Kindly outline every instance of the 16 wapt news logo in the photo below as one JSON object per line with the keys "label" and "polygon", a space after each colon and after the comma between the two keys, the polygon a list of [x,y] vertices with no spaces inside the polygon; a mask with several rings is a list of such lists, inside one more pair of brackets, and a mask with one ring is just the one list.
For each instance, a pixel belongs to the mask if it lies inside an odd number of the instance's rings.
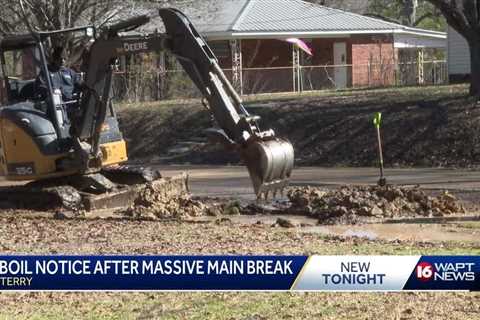
{"label": "16 wapt news logo", "polygon": [[475,274],[474,269],[475,263],[471,262],[457,262],[435,263],[424,262],[417,263],[417,265],[415,270],[416,278],[422,282],[439,281],[449,282],[468,281],[475,282]]}

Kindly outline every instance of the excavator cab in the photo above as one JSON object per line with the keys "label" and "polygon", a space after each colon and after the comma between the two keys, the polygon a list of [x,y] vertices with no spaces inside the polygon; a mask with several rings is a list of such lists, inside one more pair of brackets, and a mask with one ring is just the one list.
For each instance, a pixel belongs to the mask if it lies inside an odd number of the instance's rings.
{"label": "excavator cab", "polygon": [[68,133],[68,129],[65,124],[62,105],[58,105],[56,111],[53,102],[53,93],[41,100],[35,90],[35,79],[42,70],[46,70],[47,61],[42,39],[32,34],[10,35],[0,41],[0,54],[2,77],[2,106],[0,110],[0,165],[2,173],[9,180],[26,180],[46,178],[56,174],[55,160],[64,154],[66,149],[66,141],[61,144],[54,123],[60,123],[58,129]]}
{"label": "excavator cab", "polygon": [[[82,169],[74,148],[75,138],[71,128],[75,118],[81,116],[80,103],[83,93],[78,89],[70,99],[64,99],[62,92],[54,88],[52,81],[53,73],[48,66],[54,42],[62,39],[83,37],[86,41],[95,37],[95,30],[93,26],[75,28],[48,32],[41,32],[7,36],[0,41],[1,78],[2,88],[1,94],[2,106],[0,110],[0,172],[9,180],[39,180],[81,173]],[[103,133],[104,149],[108,149],[110,144],[114,143],[117,150],[114,159],[104,159],[103,165],[127,161],[126,149],[113,108],[109,108],[104,127],[109,129]],[[43,77],[43,85],[40,91],[38,80],[41,75],[49,75]]]}

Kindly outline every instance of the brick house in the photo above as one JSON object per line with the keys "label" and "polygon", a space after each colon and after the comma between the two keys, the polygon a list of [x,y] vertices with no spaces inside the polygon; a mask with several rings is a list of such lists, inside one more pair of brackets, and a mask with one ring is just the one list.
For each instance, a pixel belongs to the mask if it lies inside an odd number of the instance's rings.
{"label": "brick house", "polygon": [[[298,0],[207,0],[195,8],[189,7],[181,8],[208,41],[224,69],[243,93],[285,91],[321,88],[331,86],[339,88],[365,86],[391,85],[395,83],[395,72],[399,61],[406,52],[413,52],[416,60],[417,53],[429,48],[446,48],[446,33],[409,27],[358,14],[330,8]],[[308,56],[284,40],[292,37],[301,39],[309,44],[314,53],[313,58]],[[311,86],[306,86],[307,79]]]}

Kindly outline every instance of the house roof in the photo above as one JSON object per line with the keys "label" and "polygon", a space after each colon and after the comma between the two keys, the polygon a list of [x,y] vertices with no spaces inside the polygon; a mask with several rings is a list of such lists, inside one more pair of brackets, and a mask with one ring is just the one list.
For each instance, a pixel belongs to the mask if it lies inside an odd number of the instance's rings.
{"label": "house roof", "polygon": [[[194,1],[190,0],[184,1],[177,0],[172,3],[159,0],[155,3],[150,2],[142,4],[143,10],[148,10],[149,14],[153,20],[141,30],[151,31],[157,29],[163,32],[163,23],[161,19],[158,15],[158,7],[174,7],[184,13],[192,22],[198,31],[203,34],[219,32],[228,32],[235,22],[239,15],[243,12],[243,8],[249,0],[210,0]],[[129,13],[124,13],[119,16],[120,20],[128,17]]]}
{"label": "house roof", "polygon": [[351,12],[362,14],[366,13],[368,10],[369,4],[369,0],[340,0],[342,1],[336,0],[310,0],[307,2],[315,2],[323,5],[328,7],[340,9],[345,10]]}
{"label": "house roof", "polygon": [[[381,33],[398,34],[406,34],[429,38],[446,39],[446,33],[410,27],[333,8],[323,6],[299,0],[203,0],[200,1],[176,2],[176,7],[186,14],[199,31],[208,39],[258,38],[300,37],[315,37],[357,34],[377,34]],[[156,26],[161,25],[159,18],[152,21]]]}

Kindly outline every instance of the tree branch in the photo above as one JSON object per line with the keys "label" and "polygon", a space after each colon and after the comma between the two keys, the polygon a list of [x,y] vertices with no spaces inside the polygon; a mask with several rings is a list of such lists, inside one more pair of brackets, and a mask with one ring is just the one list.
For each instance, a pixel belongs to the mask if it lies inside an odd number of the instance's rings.
{"label": "tree branch", "polygon": [[470,35],[465,31],[468,30],[470,26],[468,21],[460,9],[456,0],[427,0],[439,9],[445,17],[449,25],[462,35],[466,37],[470,37]]}
{"label": "tree branch", "polygon": [[423,20],[434,17],[433,13],[431,12],[429,12],[425,14],[424,15],[417,19],[416,20],[413,25],[415,27],[419,25]]}
{"label": "tree branch", "polygon": [[26,12],[24,5],[24,1],[22,0],[19,1],[20,7],[20,14],[19,18],[21,18],[31,33],[34,29],[32,26],[29,21],[29,17]]}
{"label": "tree branch", "polygon": [[398,20],[387,17],[384,16],[379,14],[373,13],[366,13],[365,16],[368,16],[374,18],[380,19],[388,22],[397,24],[401,24],[402,23]]}

